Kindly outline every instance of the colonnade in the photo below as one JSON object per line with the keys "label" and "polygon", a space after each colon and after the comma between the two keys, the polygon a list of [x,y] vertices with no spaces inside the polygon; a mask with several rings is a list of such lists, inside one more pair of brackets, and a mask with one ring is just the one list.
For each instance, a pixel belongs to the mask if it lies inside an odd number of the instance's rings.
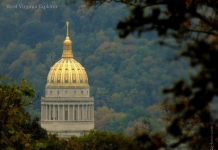
{"label": "colonnade", "polygon": [[42,104],[41,107],[41,120],[44,121],[48,120],[65,121],[83,121],[94,120],[94,105],[92,104]]}

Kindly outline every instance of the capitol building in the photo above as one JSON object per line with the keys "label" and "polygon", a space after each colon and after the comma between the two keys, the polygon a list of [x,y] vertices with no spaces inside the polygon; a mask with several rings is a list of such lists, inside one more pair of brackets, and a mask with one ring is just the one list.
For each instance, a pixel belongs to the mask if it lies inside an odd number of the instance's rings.
{"label": "capitol building", "polygon": [[73,135],[78,136],[82,135],[92,129],[94,129],[94,98],[90,96],[90,87],[88,83],[88,78],[84,67],[78,62],[74,59],[72,49],[72,42],[70,39],[68,30],[69,22],[66,23],[67,29],[66,37],[63,43],[63,49],[62,58],[58,61],[51,67],[47,77],[47,83],[45,87],[45,97],[41,97],[41,126],[46,129],[48,133],[57,134],[61,138],[68,138]]}

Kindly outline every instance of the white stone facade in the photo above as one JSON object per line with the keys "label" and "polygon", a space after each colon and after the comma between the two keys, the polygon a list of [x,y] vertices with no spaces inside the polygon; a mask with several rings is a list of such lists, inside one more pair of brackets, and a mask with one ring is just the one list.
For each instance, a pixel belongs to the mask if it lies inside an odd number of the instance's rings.
{"label": "white stone facade", "polygon": [[[46,92],[47,90],[46,96],[41,98],[41,126],[46,129],[49,133],[57,133],[59,137],[66,138],[68,138],[73,135],[79,136],[92,129],[94,129],[94,98],[89,96],[89,87],[77,87],[79,88],[71,87],[53,87],[47,88],[46,86]],[[76,91],[76,95],[74,95],[74,91]],[[50,96],[50,92],[52,93]]]}

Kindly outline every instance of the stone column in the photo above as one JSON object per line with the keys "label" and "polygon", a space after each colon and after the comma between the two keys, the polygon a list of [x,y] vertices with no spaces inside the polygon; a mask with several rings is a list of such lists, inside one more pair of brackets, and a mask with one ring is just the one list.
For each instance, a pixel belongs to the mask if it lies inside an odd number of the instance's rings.
{"label": "stone column", "polygon": [[81,111],[80,112],[81,116],[80,117],[82,121],[83,119],[83,105],[81,105]]}
{"label": "stone column", "polygon": [[52,120],[53,116],[53,108],[51,104],[50,105],[50,120]]}
{"label": "stone column", "polygon": [[[63,110],[62,106],[64,105],[60,105],[60,120],[64,119],[62,118],[63,116]],[[62,107],[62,111],[61,109]]]}
{"label": "stone column", "polygon": [[90,105],[90,120],[92,120],[92,105]]}
{"label": "stone column", "polygon": [[50,115],[49,110],[49,104],[47,104],[47,120],[49,120],[49,113]]}
{"label": "stone column", "polygon": [[55,108],[54,107],[55,105],[53,103],[52,108],[52,120],[55,120],[55,116],[54,112]]}
{"label": "stone column", "polygon": [[45,115],[44,116],[44,120],[47,120],[46,115],[47,117],[47,106],[48,105],[44,104],[44,111]]}
{"label": "stone column", "polygon": [[92,120],[94,120],[94,105],[92,105]]}
{"label": "stone column", "polygon": [[74,115],[75,116],[74,112],[75,110],[74,109],[74,105],[72,105],[72,113],[73,111],[72,116],[73,114],[72,118],[73,122],[75,119]]}
{"label": "stone column", "polygon": [[88,103],[88,118],[90,121],[90,105]]}
{"label": "stone column", "polygon": [[84,104],[84,120],[86,120],[86,104]]}
{"label": "stone column", "polygon": [[47,104],[47,117],[49,121],[50,119],[50,106],[51,105]]}
{"label": "stone column", "polygon": [[77,120],[80,120],[79,115],[79,103],[77,106]]}
{"label": "stone column", "polygon": [[68,122],[70,119],[70,105],[68,103]]}
{"label": "stone column", "polygon": [[54,121],[55,119],[56,121],[55,110],[55,105],[53,103],[53,117],[52,115]]}
{"label": "stone column", "polygon": [[51,105],[51,120],[53,120],[54,119],[53,114],[53,108],[54,110],[53,105]]}
{"label": "stone column", "polygon": [[85,116],[84,120],[87,120],[87,106],[86,103],[84,107],[86,108],[84,108],[85,110]]}
{"label": "stone column", "polygon": [[90,121],[92,118],[92,114],[91,105],[89,105],[90,110],[89,108],[90,112]]}
{"label": "stone column", "polygon": [[63,104],[63,112],[62,110],[63,114],[62,113],[63,116],[63,122],[65,119],[65,106]]}
{"label": "stone column", "polygon": [[47,120],[47,105],[46,104],[44,105],[45,109],[45,120]]}
{"label": "stone column", "polygon": [[89,120],[89,104],[87,104],[87,120]]}
{"label": "stone column", "polygon": [[60,105],[58,103],[58,120],[60,120],[60,108],[59,107]]}
{"label": "stone column", "polygon": [[51,120],[52,116],[52,107],[51,106],[53,105],[49,104],[49,120]]}
{"label": "stone column", "polygon": [[42,107],[44,107],[41,103],[41,120],[45,119],[43,117],[44,112],[43,114],[43,112],[44,108]]}
{"label": "stone column", "polygon": [[85,110],[86,112],[85,108],[85,104],[83,104],[83,120],[85,120]]}
{"label": "stone column", "polygon": [[85,108],[85,104],[83,104],[83,120],[85,120],[85,110],[86,112]]}
{"label": "stone column", "polygon": [[50,120],[50,113],[51,115],[50,111],[51,107],[50,109],[50,104],[48,104],[48,120]]}
{"label": "stone column", "polygon": [[87,118],[89,121],[90,117],[90,108],[88,103],[87,108],[88,108],[87,113]]}
{"label": "stone column", "polygon": [[43,115],[43,120],[47,120],[45,119],[46,117],[45,118],[46,113],[45,111],[46,111],[45,105],[43,103],[43,113],[42,111]]}
{"label": "stone column", "polygon": [[58,119],[58,105],[55,105],[55,117],[57,121]]}
{"label": "stone column", "polygon": [[44,117],[46,121],[47,119],[47,104],[44,105],[45,111],[45,116]]}

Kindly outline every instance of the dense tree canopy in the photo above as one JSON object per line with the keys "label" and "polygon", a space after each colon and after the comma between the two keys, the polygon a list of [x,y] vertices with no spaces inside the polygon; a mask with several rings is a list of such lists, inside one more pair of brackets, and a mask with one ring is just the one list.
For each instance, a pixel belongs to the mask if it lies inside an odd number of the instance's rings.
{"label": "dense tree canopy", "polygon": [[32,123],[31,121],[28,113],[26,112],[25,107],[33,102],[32,98],[33,98],[35,94],[33,88],[27,84],[26,80],[24,80],[18,85],[17,85],[11,80],[4,77],[0,76],[0,131],[1,129],[0,138],[0,145],[1,149],[39,149],[45,147],[45,146],[41,140],[40,142],[41,139],[46,138],[47,134],[45,130],[41,129],[41,128],[36,121],[40,121],[36,119],[34,119]]}
{"label": "dense tree canopy", "polygon": [[43,149],[46,150],[61,150],[59,149],[66,150],[116,150],[137,150],[140,148],[135,141],[131,138],[120,133],[119,134],[106,131],[97,131],[91,130],[91,131],[79,137],[72,136],[71,138],[67,140],[58,138],[57,135],[48,135],[47,146]]}

